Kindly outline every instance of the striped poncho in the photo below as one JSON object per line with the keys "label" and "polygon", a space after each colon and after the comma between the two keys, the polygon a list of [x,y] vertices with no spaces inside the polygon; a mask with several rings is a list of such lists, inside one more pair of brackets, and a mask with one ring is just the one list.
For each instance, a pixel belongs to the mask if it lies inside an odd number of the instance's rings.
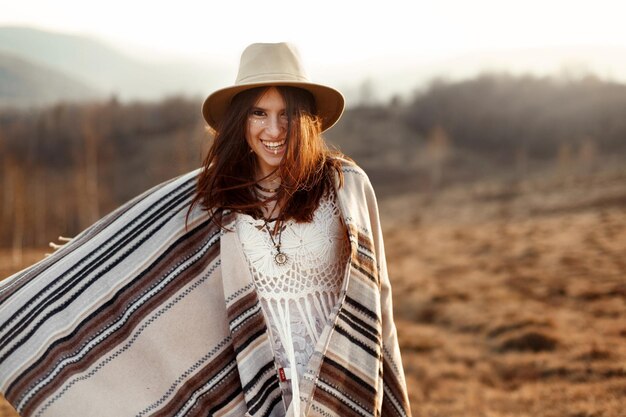
{"label": "striped poncho", "polygon": [[[268,330],[249,270],[233,227],[234,213],[219,213],[229,232],[216,226],[207,212],[195,207],[185,228],[185,217],[196,188],[197,170],[152,188],[91,226],[51,256],[0,282],[0,389],[23,417],[87,416],[294,416],[294,411],[283,402]],[[354,164],[344,162],[344,184],[336,193],[350,240],[351,255],[338,302],[321,337],[324,347],[313,354],[301,384],[302,416],[410,416],[407,392],[392,312],[391,294],[375,197],[366,174]]]}

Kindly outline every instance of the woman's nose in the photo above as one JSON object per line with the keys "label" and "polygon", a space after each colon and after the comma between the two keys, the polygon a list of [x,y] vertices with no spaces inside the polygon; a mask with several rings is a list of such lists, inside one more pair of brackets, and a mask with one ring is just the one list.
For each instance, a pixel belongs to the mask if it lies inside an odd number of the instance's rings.
{"label": "woman's nose", "polygon": [[267,133],[272,135],[273,136],[279,136],[284,131],[286,127],[282,122],[280,117],[271,117],[267,119],[267,124],[265,129]]}

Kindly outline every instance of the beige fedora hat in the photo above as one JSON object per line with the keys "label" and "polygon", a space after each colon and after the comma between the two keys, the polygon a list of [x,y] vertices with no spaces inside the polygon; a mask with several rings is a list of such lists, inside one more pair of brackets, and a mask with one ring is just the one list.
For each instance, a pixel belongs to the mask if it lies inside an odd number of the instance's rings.
{"label": "beige fedora hat", "polygon": [[298,52],[294,45],[287,43],[256,43],[248,46],[242,53],[235,85],[217,90],[208,96],[204,102],[202,109],[203,116],[209,125],[215,129],[218,125],[235,95],[245,90],[262,86],[292,86],[304,89],[312,93],[315,99],[318,112],[322,120],[322,131],[326,130],[333,126],[342,115],[344,108],[344,97],[340,92],[330,87],[311,82],[303,66]]}

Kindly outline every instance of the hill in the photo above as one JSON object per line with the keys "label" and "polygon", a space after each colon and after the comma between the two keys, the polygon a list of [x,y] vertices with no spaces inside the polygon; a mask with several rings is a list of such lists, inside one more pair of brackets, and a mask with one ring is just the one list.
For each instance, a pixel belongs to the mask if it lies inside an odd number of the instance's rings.
{"label": "hill", "polygon": [[[455,82],[474,78],[485,71],[510,73],[518,75],[547,76],[575,79],[594,74],[606,80],[626,82],[626,49],[622,46],[578,46],[489,50],[429,59],[413,56],[409,51],[396,61],[382,60],[378,62],[354,62],[348,66],[329,62],[319,63],[311,74],[316,82],[325,83],[338,87],[346,97],[348,107],[377,103],[386,103],[393,98],[410,99],[414,91],[422,91],[433,80],[440,79]],[[122,99],[159,99],[165,95],[180,94],[196,97],[232,82],[236,68],[236,61],[228,66],[210,56],[186,57],[163,55],[157,58],[155,53],[140,52],[128,45],[106,41],[92,36],[51,31],[19,26],[0,26],[0,52],[13,54],[33,63],[52,68],[80,81],[109,96],[114,95]]]}
{"label": "hill", "polygon": [[122,99],[161,99],[164,95],[179,94],[186,94],[194,96],[211,88],[220,73],[219,66],[212,67],[182,60],[148,61],[127,55],[114,46],[95,38],[86,36],[53,32],[24,27],[0,27],[0,52],[9,53],[35,65],[48,67],[80,82],[95,90],[100,91],[106,96],[115,95]]}
{"label": "hill", "polygon": [[0,106],[14,106],[21,107],[35,105],[44,105],[59,101],[77,101],[95,99],[103,94],[85,84],[58,71],[44,66],[35,64],[13,55],[0,53]]}

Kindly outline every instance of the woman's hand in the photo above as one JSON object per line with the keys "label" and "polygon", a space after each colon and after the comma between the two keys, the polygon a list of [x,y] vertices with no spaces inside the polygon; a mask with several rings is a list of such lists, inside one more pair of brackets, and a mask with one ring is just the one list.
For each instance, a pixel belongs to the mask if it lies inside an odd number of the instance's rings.
{"label": "woman's hand", "polygon": [[[55,251],[64,246],[68,242],[72,240],[72,238],[68,237],[59,236],[57,241],[64,242],[59,244],[53,242],[49,242],[49,246],[55,250],[53,251]],[[53,254],[51,253],[45,253],[45,258]]]}

